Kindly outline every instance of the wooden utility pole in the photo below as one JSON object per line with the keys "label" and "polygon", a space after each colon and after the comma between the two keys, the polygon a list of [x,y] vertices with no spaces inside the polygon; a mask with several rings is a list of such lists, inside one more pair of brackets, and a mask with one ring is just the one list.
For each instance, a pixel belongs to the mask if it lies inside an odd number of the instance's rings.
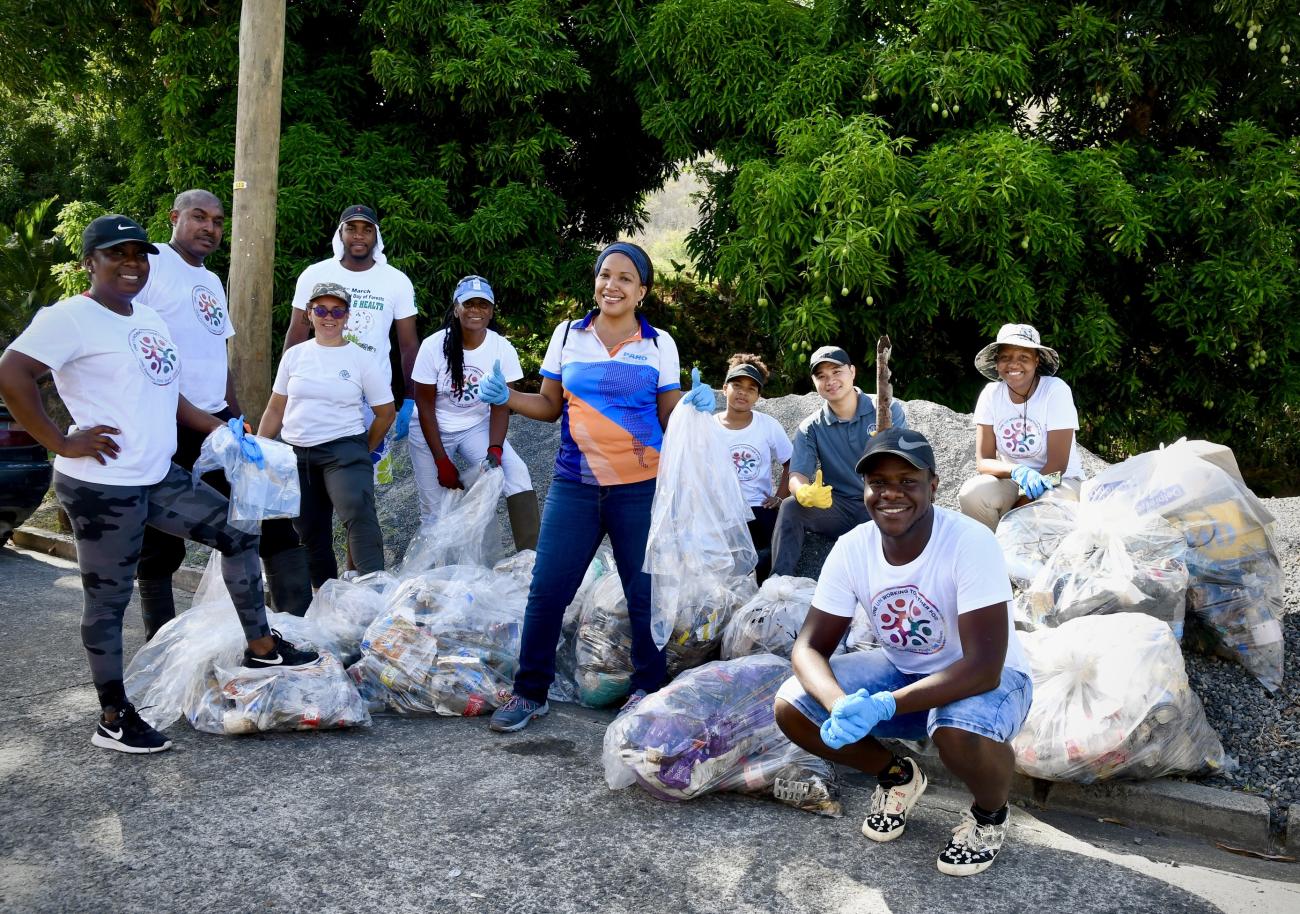
{"label": "wooden utility pole", "polygon": [[278,170],[286,0],[243,0],[240,24],[235,168],[233,189],[229,294],[232,316],[237,332],[232,344],[231,364],[240,403],[254,427],[269,398],[273,375],[272,352],[272,310],[274,299],[274,266]]}

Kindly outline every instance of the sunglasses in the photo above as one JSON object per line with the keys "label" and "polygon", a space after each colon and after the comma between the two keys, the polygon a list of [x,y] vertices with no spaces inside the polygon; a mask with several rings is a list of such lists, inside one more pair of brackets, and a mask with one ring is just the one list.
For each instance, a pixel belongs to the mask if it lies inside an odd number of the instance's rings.
{"label": "sunglasses", "polygon": [[312,313],[316,316],[322,318],[329,316],[336,320],[340,320],[349,314],[348,308],[344,307],[328,308],[324,306],[317,305],[312,308]]}

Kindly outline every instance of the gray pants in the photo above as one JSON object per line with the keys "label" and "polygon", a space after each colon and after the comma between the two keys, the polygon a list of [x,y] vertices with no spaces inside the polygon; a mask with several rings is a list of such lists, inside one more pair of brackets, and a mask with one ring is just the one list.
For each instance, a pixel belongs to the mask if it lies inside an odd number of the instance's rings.
{"label": "gray pants", "polygon": [[799,563],[806,532],[810,531],[827,537],[836,538],[870,519],[861,496],[852,500],[835,492],[831,508],[805,508],[792,496],[784,498],[778,512],[771,550],[771,575],[793,575]]}
{"label": "gray pants", "polygon": [[309,559],[313,586],[319,587],[339,573],[333,545],[333,514],[337,514],[346,531],[351,559],[360,575],[384,569],[383,538],[376,511],[372,466],[365,434],[339,439],[309,447],[294,447],[297,458],[301,492],[300,516],[293,523],[310,554]]}
{"label": "gray pants", "polygon": [[101,707],[120,707],[126,700],[123,682],[122,620],[131,594],[146,525],[172,535],[200,542],[222,553],[222,575],[248,641],[269,635],[262,589],[257,534],[243,532],[228,524],[228,500],[203,482],[193,487],[190,474],[173,463],[164,479],[152,486],[114,486],[81,481],[55,472],[54,490],[72,525],[84,594],[82,637]]}

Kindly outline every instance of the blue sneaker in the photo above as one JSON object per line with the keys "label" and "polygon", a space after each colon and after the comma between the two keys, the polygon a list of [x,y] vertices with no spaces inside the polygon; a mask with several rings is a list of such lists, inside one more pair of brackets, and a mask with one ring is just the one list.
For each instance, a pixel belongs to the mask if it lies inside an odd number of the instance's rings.
{"label": "blue sneaker", "polygon": [[499,732],[515,732],[523,729],[534,719],[542,717],[549,713],[549,704],[545,701],[540,703],[512,694],[505,703],[492,714],[489,726],[491,730]]}

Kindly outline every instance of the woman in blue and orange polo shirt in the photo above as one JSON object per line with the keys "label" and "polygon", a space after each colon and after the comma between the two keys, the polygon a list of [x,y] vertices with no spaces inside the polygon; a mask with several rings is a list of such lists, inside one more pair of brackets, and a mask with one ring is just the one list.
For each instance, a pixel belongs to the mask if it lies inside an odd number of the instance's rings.
{"label": "woman in blue and orange polo shirt", "polygon": [[[650,257],[637,245],[621,242],[609,245],[595,261],[594,309],[579,321],[566,321],[555,329],[543,363],[541,393],[522,393],[508,388],[499,371],[480,382],[480,398],[542,422],[562,418],[560,448],[542,519],[535,566],[525,617],[519,667],[512,696],[492,715],[491,728],[503,732],[517,731],[548,712],[547,694],[555,674],[555,655],[563,617],[603,536],[608,533],[627,602],[633,635],[630,707],[661,684],[666,674],[665,658],[650,636],[651,581],[642,570],[664,429],[672,410],[682,397],[678,350],[670,335],[651,326],[636,310],[654,282]],[[686,396],[692,404],[712,412],[715,397],[706,385],[698,385]]]}

